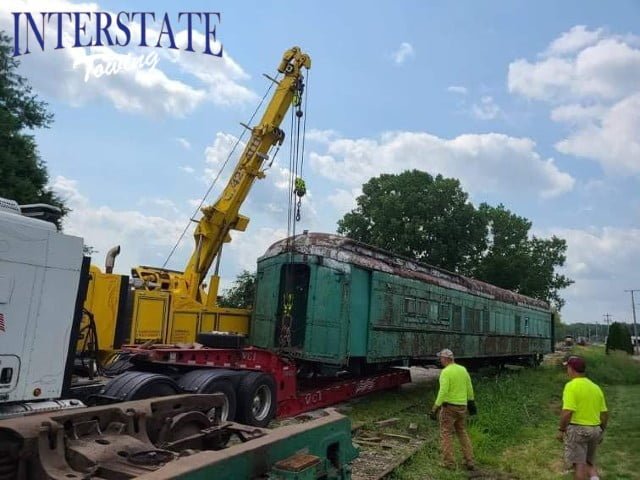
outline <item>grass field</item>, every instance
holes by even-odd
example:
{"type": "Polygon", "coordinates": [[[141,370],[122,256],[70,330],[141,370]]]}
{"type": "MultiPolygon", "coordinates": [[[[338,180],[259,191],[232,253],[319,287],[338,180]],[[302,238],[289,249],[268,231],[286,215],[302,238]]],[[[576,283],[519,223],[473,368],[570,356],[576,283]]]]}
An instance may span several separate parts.
{"type": "MultiPolygon", "coordinates": [[[[562,444],[555,439],[563,385],[567,380],[564,370],[560,365],[546,365],[536,369],[526,369],[499,374],[490,373],[474,375],[474,382],[479,414],[470,420],[469,427],[479,468],[488,473],[480,478],[550,479],[571,478],[566,472],[562,460],[562,444]]],[[[588,376],[601,385],[605,393],[611,415],[610,425],[600,450],[598,463],[602,479],[640,479],[640,412],[638,408],[640,396],[640,363],[624,354],[605,355],[603,349],[591,348],[576,350],[588,359],[588,376]]],[[[354,421],[369,422],[373,420],[395,416],[402,420],[395,426],[384,430],[405,433],[409,423],[418,423],[419,434],[427,440],[425,446],[410,460],[395,471],[391,479],[458,479],[469,478],[464,471],[450,472],[439,468],[440,461],[437,424],[425,416],[434,401],[437,385],[426,384],[397,392],[389,392],[370,397],[354,405],[351,416],[354,421]]]]}

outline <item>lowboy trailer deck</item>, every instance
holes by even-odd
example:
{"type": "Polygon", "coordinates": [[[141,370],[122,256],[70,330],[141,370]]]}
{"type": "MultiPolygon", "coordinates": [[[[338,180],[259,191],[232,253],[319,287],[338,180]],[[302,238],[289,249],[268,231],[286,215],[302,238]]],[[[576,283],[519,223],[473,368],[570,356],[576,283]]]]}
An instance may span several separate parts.
{"type": "MultiPolygon", "coordinates": [[[[297,375],[297,366],[295,360],[271,351],[250,346],[236,349],[200,348],[179,348],[169,345],[153,345],[146,348],[135,346],[125,347],[123,351],[131,356],[127,359],[137,370],[123,373],[118,378],[132,377],[145,370],[151,376],[156,371],[165,373],[172,370],[179,375],[183,370],[190,376],[194,372],[207,372],[219,381],[228,379],[237,384],[248,384],[250,378],[263,377],[270,388],[274,387],[275,404],[271,407],[273,414],[263,418],[268,422],[272,417],[285,418],[332,405],[374,392],[394,388],[412,381],[409,370],[401,368],[389,368],[368,376],[320,377],[305,379],[297,375]],[[273,379],[273,384],[266,379],[273,379]]],[[[249,402],[238,397],[238,411],[235,416],[247,424],[262,423],[261,411],[266,414],[264,402],[258,385],[253,395],[248,395],[249,402]]],[[[119,396],[114,396],[114,388],[106,388],[100,396],[106,401],[119,401],[128,400],[126,389],[122,389],[119,396]]],[[[178,388],[195,393],[205,384],[193,382],[189,387],[184,380],[177,380],[178,388]]]]}

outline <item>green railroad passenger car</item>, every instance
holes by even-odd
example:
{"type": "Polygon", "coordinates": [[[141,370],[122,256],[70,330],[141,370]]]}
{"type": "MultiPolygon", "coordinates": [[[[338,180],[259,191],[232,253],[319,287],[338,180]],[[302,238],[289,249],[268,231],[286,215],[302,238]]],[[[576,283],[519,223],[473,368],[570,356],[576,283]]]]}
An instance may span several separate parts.
{"type": "Polygon", "coordinates": [[[436,352],[443,348],[451,348],[461,361],[468,364],[538,363],[544,354],[553,350],[553,314],[548,303],[493,286],[486,283],[413,261],[338,235],[306,233],[274,243],[258,261],[256,299],[249,341],[256,346],[280,351],[315,371],[350,370],[356,373],[366,373],[391,365],[416,365],[434,363],[436,352]]]}

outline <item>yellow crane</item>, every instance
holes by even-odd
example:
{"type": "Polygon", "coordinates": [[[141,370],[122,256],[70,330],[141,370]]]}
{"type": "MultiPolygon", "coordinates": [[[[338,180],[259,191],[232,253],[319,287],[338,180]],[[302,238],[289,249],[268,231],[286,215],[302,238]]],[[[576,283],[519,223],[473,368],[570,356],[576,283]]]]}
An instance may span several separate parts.
{"type": "MultiPolygon", "coordinates": [[[[193,343],[198,332],[215,331],[247,333],[250,315],[249,310],[222,308],[217,305],[219,279],[217,268],[210,281],[208,291],[202,285],[214,261],[220,254],[223,244],[231,240],[230,230],[245,231],[250,219],[238,213],[255,180],[264,178],[263,165],[268,160],[271,148],[282,144],[285,135],[280,125],[292,104],[299,108],[304,87],[303,69],[311,68],[311,58],[297,46],[285,51],[278,68],[281,78],[271,80],[276,83],[276,87],[259,123],[251,129],[251,135],[229,180],[216,202],[201,209],[202,215],[194,231],[195,247],[184,272],[145,266],[132,268],[133,281],[136,286],[128,306],[122,296],[129,278],[107,272],[103,273],[96,267],[92,267],[90,284],[85,309],[93,314],[93,332],[100,351],[104,352],[119,347],[127,332],[129,343],[141,343],[152,341],[163,343],[193,343]]],[[[86,337],[79,340],[86,342],[86,337]]]]}

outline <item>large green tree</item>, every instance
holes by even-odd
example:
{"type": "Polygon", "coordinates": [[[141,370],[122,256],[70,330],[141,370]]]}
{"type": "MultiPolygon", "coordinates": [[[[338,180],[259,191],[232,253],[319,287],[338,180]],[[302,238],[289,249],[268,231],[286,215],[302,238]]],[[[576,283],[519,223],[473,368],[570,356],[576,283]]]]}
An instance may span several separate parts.
{"type": "Polygon", "coordinates": [[[383,248],[397,254],[409,257],[450,270],[457,270],[461,267],[466,267],[472,259],[485,249],[485,227],[483,221],[456,179],[445,178],[440,175],[434,177],[425,172],[414,170],[395,175],[384,174],[369,180],[363,187],[363,194],[357,198],[357,208],[344,216],[338,223],[338,232],[360,241],[383,248]]]}
{"type": "Polygon", "coordinates": [[[465,273],[503,288],[522,293],[529,296],[550,301],[560,308],[564,305],[564,300],[560,297],[559,291],[574,283],[566,276],[556,272],[556,268],[563,266],[566,259],[566,241],[555,236],[545,239],[530,234],[532,223],[528,220],[509,211],[501,204],[495,207],[482,203],[477,211],[487,229],[486,250],[476,257],[465,273]]]}
{"type": "Polygon", "coordinates": [[[607,355],[611,351],[616,350],[623,351],[631,355],[633,354],[633,346],[630,331],[627,325],[619,322],[615,322],[610,325],[608,332],[606,344],[606,351],[607,355]]]}
{"type": "Polygon", "coordinates": [[[363,194],[357,198],[357,207],[338,221],[338,232],[355,239],[442,268],[474,277],[504,288],[551,302],[560,309],[564,303],[558,292],[573,281],[556,271],[566,260],[566,241],[554,236],[548,239],[536,237],[530,233],[532,225],[530,221],[511,212],[502,205],[492,206],[482,203],[477,209],[468,199],[468,194],[462,189],[458,180],[414,170],[395,175],[384,174],[369,180],[363,187],[363,194]]]}
{"type": "Polygon", "coordinates": [[[222,307],[233,308],[252,308],[256,289],[256,273],[243,270],[236,278],[230,288],[224,291],[222,295],[218,299],[218,305],[222,307]]]}
{"type": "Polygon", "coordinates": [[[0,30],[0,196],[15,200],[20,204],[37,203],[46,203],[60,207],[64,213],[68,212],[63,201],[47,187],[49,178],[45,164],[39,156],[36,143],[30,131],[36,128],[45,128],[49,126],[53,117],[47,110],[47,105],[34,94],[26,78],[17,73],[19,62],[11,56],[11,39],[0,30]]]}

